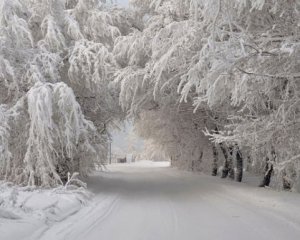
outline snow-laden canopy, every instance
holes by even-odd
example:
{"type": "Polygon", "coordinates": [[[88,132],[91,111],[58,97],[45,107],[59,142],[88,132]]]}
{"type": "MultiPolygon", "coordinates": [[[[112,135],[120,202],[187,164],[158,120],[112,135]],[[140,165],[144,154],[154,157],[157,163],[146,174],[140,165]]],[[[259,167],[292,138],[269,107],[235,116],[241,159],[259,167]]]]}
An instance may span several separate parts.
{"type": "MultiPolygon", "coordinates": [[[[131,0],[132,4],[144,15],[145,25],[143,31],[136,31],[127,36],[118,38],[115,45],[115,56],[123,68],[118,76],[118,80],[121,84],[121,105],[133,114],[142,110],[154,115],[152,121],[143,121],[143,117],[139,121],[161,131],[169,132],[157,137],[153,129],[145,136],[145,126],[139,128],[144,136],[152,137],[158,148],[164,148],[167,152],[169,143],[175,151],[180,165],[194,166],[195,162],[194,149],[204,146],[207,139],[197,134],[202,140],[193,141],[183,140],[186,138],[193,139],[191,132],[195,133],[195,121],[186,127],[187,120],[177,123],[181,117],[180,108],[188,109],[193,107],[194,111],[185,110],[185,115],[189,120],[202,118],[201,123],[196,123],[204,133],[220,146],[218,151],[213,151],[215,158],[219,151],[224,152],[225,161],[222,167],[231,170],[238,161],[241,147],[244,157],[248,163],[248,169],[268,175],[275,169],[277,185],[289,188],[299,182],[299,139],[297,134],[299,113],[298,105],[299,73],[299,15],[300,5],[299,1],[254,0],[214,1],[200,0],[151,0],[147,1],[131,0]],[[164,114],[173,108],[176,115],[174,122],[170,113],[164,114]],[[176,145],[176,139],[181,139],[182,143],[176,145]],[[170,123],[165,125],[157,124],[165,121],[170,123]],[[169,141],[169,134],[174,137],[169,141]],[[189,134],[184,130],[188,128],[189,134]],[[184,151],[188,152],[187,158],[184,151]]],[[[203,155],[199,150],[198,158],[203,155]]],[[[217,167],[215,161],[212,167],[217,167]]]]}
{"type": "Polygon", "coordinates": [[[100,1],[73,1],[53,0],[49,1],[19,0],[0,0],[0,83],[1,149],[0,174],[5,180],[32,185],[54,185],[66,181],[68,172],[78,172],[85,175],[97,166],[102,164],[106,160],[109,135],[107,127],[111,121],[122,119],[124,115],[119,109],[117,100],[118,94],[110,84],[113,75],[117,68],[116,63],[111,53],[114,41],[118,37],[129,32],[132,25],[132,17],[130,13],[115,7],[109,7],[100,1]]]}
{"type": "Polygon", "coordinates": [[[2,153],[0,157],[1,178],[19,183],[34,185],[53,185],[65,181],[68,172],[79,172],[84,175],[106,159],[109,134],[107,130],[109,125],[128,116],[134,119],[137,132],[148,140],[148,149],[156,149],[171,159],[174,165],[195,170],[213,169],[212,174],[217,174],[219,166],[223,166],[222,177],[233,176],[240,182],[242,175],[243,163],[247,163],[247,169],[264,175],[263,185],[268,185],[268,179],[275,171],[278,186],[296,189],[300,181],[299,122],[299,91],[300,65],[299,22],[300,2],[296,0],[130,0],[131,9],[123,9],[99,0],[0,0],[0,148],[2,153]]]}

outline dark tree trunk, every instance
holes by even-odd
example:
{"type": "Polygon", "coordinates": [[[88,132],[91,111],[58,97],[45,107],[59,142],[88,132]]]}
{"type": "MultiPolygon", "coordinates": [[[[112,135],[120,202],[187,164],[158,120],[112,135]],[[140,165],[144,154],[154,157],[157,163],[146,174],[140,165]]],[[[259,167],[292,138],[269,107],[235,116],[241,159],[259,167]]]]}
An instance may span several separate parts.
{"type": "Polygon", "coordinates": [[[271,181],[271,177],[273,170],[273,162],[272,164],[268,157],[267,156],[266,161],[265,172],[264,177],[260,185],[258,186],[262,187],[269,186],[269,185],[271,181]]]}
{"type": "Polygon", "coordinates": [[[191,166],[191,171],[194,171],[195,165],[194,159],[193,161],[192,159],[191,166]]]}
{"type": "Polygon", "coordinates": [[[237,167],[236,176],[236,180],[237,182],[241,182],[243,177],[243,158],[238,146],[236,146],[236,153],[235,151],[236,157],[236,169],[237,167]]]}
{"type": "MultiPolygon", "coordinates": [[[[219,145],[223,154],[225,159],[221,175],[221,178],[226,178],[227,176],[232,179],[234,179],[234,175],[233,160],[232,152],[233,154],[233,147],[229,147],[228,150],[228,152],[226,147],[223,143],[219,143],[219,145]]],[[[216,127],[215,130],[215,131],[218,135],[219,132],[218,127],[216,127]]]]}
{"type": "Polygon", "coordinates": [[[217,148],[215,144],[214,143],[212,147],[213,153],[213,157],[212,172],[212,176],[217,176],[218,166],[218,152],[217,148]]]}
{"type": "Polygon", "coordinates": [[[284,169],[282,179],[283,189],[286,190],[291,190],[291,184],[289,179],[287,175],[285,170],[284,169]]]}
{"type": "Polygon", "coordinates": [[[260,185],[258,186],[262,187],[269,186],[271,181],[271,177],[273,172],[273,165],[275,161],[276,155],[275,156],[275,152],[273,149],[271,153],[272,160],[269,159],[269,157],[266,157],[266,159],[265,172],[264,177],[260,185]]]}
{"type": "Polygon", "coordinates": [[[227,150],[223,143],[220,143],[220,147],[221,149],[225,159],[221,176],[221,178],[225,178],[228,177],[232,179],[234,179],[234,175],[233,160],[232,156],[233,150],[233,148],[231,147],[228,148],[228,152],[227,150]]]}
{"type": "Polygon", "coordinates": [[[265,172],[264,177],[260,185],[258,186],[262,187],[269,186],[271,181],[271,177],[273,172],[273,166],[276,160],[276,154],[274,149],[272,146],[271,151],[271,159],[268,158],[270,157],[266,157],[266,159],[265,172]]]}
{"type": "Polygon", "coordinates": [[[203,155],[203,151],[201,151],[200,154],[199,158],[199,162],[202,162],[203,155]]]}
{"type": "Polygon", "coordinates": [[[235,179],[234,165],[233,158],[234,157],[233,154],[234,149],[231,145],[228,149],[229,149],[228,163],[229,169],[228,173],[228,177],[233,180],[235,179]]]}
{"type": "Polygon", "coordinates": [[[225,160],[222,171],[221,176],[221,178],[226,178],[228,176],[229,170],[228,154],[226,149],[223,143],[221,143],[219,144],[222,152],[224,156],[225,160]]]}

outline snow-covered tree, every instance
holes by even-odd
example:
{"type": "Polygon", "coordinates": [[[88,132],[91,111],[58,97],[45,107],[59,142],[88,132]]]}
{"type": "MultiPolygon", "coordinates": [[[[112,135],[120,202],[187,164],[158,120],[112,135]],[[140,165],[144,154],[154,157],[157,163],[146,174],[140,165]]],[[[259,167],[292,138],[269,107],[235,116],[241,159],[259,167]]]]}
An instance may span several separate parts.
{"type": "Polygon", "coordinates": [[[222,166],[222,177],[234,176],[241,181],[243,158],[247,169],[263,175],[263,186],[268,185],[272,175],[276,176],[275,184],[284,188],[299,190],[300,178],[298,123],[299,113],[298,105],[299,91],[299,22],[300,2],[294,0],[131,0],[132,10],[125,10],[99,0],[23,0],[0,0],[0,117],[2,121],[0,127],[1,165],[1,177],[17,182],[28,184],[54,185],[62,181],[68,171],[78,171],[85,175],[95,165],[94,160],[105,160],[109,124],[113,121],[124,119],[126,115],[134,119],[137,131],[153,145],[171,159],[173,164],[194,170],[202,170],[208,166],[213,167],[212,174],[217,174],[217,169],[222,166]],[[210,157],[203,157],[207,149],[210,157]],[[90,156],[83,161],[82,154],[90,156]]]}
{"type": "MultiPolygon", "coordinates": [[[[241,156],[241,150],[247,159],[251,159],[254,170],[262,173],[266,169],[266,174],[270,172],[266,166],[273,166],[277,177],[282,178],[276,185],[287,184],[292,188],[298,184],[299,178],[298,143],[296,134],[298,113],[297,94],[299,74],[299,1],[257,0],[212,1],[204,0],[151,0],[147,1],[131,0],[132,5],[144,15],[145,24],[143,29],[117,39],[114,51],[117,62],[124,68],[117,74],[117,80],[120,84],[120,100],[123,108],[135,114],[150,110],[164,111],[168,108],[178,112],[174,106],[179,106],[179,100],[195,107],[195,112],[208,109],[203,115],[208,117],[207,134],[213,137],[229,160],[224,162],[224,167],[241,156]]],[[[170,114],[165,117],[169,120],[170,114]]],[[[157,136],[156,141],[162,136],[157,136]]]]}
{"type": "Polygon", "coordinates": [[[68,173],[78,172],[84,176],[97,165],[102,163],[106,160],[108,136],[107,127],[113,121],[121,120],[124,116],[118,104],[118,93],[111,82],[117,65],[111,52],[116,38],[130,33],[134,23],[134,15],[129,11],[124,10],[99,0],[38,0],[0,0],[0,6],[0,116],[1,120],[0,143],[1,154],[0,169],[0,177],[20,184],[51,186],[62,183],[67,180],[68,173]]]}
{"type": "Polygon", "coordinates": [[[118,38],[113,51],[117,62],[122,67],[117,73],[116,83],[120,85],[120,102],[124,110],[128,110],[130,115],[137,118],[138,131],[145,139],[150,138],[160,150],[164,149],[167,156],[173,160],[171,164],[195,170],[202,158],[204,149],[209,148],[211,153],[211,146],[207,147],[209,143],[208,138],[204,136],[202,132],[206,127],[211,128],[215,126],[214,121],[209,120],[215,115],[206,106],[200,107],[198,113],[194,113],[193,96],[185,97],[185,103],[180,103],[181,96],[178,90],[181,79],[187,72],[190,66],[197,58],[203,44],[201,40],[202,34],[201,24],[189,15],[188,3],[169,1],[163,1],[159,3],[154,1],[131,1],[144,15],[145,22],[143,31],[137,30],[129,35],[118,38]]]}
{"type": "MultiPolygon", "coordinates": [[[[283,184],[284,188],[295,188],[299,183],[299,166],[297,157],[299,154],[297,148],[298,142],[296,133],[298,113],[297,104],[297,93],[299,77],[299,22],[299,1],[218,1],[210,1],[212,5],[199,5],[203,13],[207,12],[205,7],[217,6],[215,17],[212,21],[207,21],[207,38],[201,38],[206,43],[199,53],[198,62],[192,66],[186,76],[181,81],[180,89],[184,98],[196,89],[197,96],[194,105],[199,106],[206,102],[212,109],[223,110],[226,105],[231,107],[227,113],[228,117],[227,129],[221,134],[213,134],[218,142],[236,143],[247,148],[253,160],[258,163],[258,167],[264,166],[266,176],[273,170],[273,164],[277,180],[277,185],[283,184]]],[[[210,16],[203,15],[204,19],[210,16]]]]}

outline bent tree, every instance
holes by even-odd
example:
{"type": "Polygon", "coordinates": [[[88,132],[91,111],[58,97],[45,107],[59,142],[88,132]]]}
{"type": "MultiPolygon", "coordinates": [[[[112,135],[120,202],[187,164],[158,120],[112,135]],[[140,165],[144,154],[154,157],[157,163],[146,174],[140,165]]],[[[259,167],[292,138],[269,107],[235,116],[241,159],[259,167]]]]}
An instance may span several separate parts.
{"type": "MultiPolygon", "coordinates": [[[[207,119],[202,122],[202,130],[208,129],[206,135],[212,137],[215,142],[233,146],[238,143],[239,152],[243,151],[252,160],[251,165],[253,171],[264,175],[264,157],[272,145],[276,149],[277,159],[274,165],[274,175],[282,184],[282,179],[289,181],[292,189],[296,190],[299,185],[299,141],[297,131],[298,122],[299,76],[299,26],[298,22],[300,5],[299,1],[259,0],[234,1],[204,0],[191,0],[183,1],[175,0],[151,1],[131,0],[132,3],[147,20],[142,31],[138,31],[117,40],[116,49],[124,49],[117,57],[123,56],[122,71],[119,80],[123,86],[133,86],[132,91],[121,89],[127,108],[135,114],[142,103],[154,101],[160,111],[170,102],[178,106],[184,103],[193,107],[194,111],[189,118],[195,114],[207,119]],[[220,134],[213,133],[215,116],[219,118],[220,134]]],[[[190,157],[181,157],[175,162],[180,165],[192,158],[193,147],[200,142],[196,141],[188,145],[190,157]]],[[[187,147],[184,141],[180,146],[178,152],[173,156],[180,156],[187,147]]],[[[182,136],[173,134],[176,143],[185,136],[182,130],[182,136]]],[[[241,169],[240,153],[236,158],[241,169]]]]}
{"type": "Polygon", "coordinates": [[[85,176],[97,165],[105,161],[109,136],[108,127],[116,121],[122,121],[126,116],[133,119],[137,132],[146,139],[150,149],[155,149],[171,159],[173,165],[182,168],[209,172],[241,181],[245,162],[242,157],[249,159],[246,168],[269,179],[263,185],[268,185],[273,175],[278,186],[298,191],[300,185],[299,120],[299,34],[300,2],[292,0],[130,0],[133,9],[122,9],[100,0],[0,0],[0,151],[0,175],[2,179],[22,184],[52,186],[65,181],[68,172],[78,172],[85,176]],[[268,152],[272,147],[276,153],[276,162],[268,152]],[[218,132],[214,131],[218,125],[218,132]]]}
{"type": "Polygon", "coordinates": [[[86,175],[96,166],[105,161],[107,154],[108,134],[106,126],[112,121],[122,119],[124,115],[118,106],[117,93],[112,86],[112,78],[117,65],[111,53],[114,41],[119,36],[127,34],[132,27],[134,17],[130,12],[93,0],[84,1],[80,0],[70,0],[66,1],[56,0],[27,0],[0,0],[0,7],[0,119],[0,148],[1,152],[0,171],[0,178],[17,183],[31,185],[54,186],[66,181],[68,173],[78,172],[82,175],[86,175]]]}

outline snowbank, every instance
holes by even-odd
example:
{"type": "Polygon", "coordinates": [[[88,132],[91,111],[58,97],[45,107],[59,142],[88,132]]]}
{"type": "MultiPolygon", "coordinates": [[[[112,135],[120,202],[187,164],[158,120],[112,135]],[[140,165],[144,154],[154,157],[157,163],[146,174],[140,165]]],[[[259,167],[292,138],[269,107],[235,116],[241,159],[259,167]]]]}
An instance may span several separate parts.
{"type": "Polygon", "coordinates": [[[54,223],[59,222],[79,211],[89,200],[91,198],[91,194],[87,192],[84,188],[79,188],[71,186],[67,187],[61,187],[54,189],[40,189],[24,187],[17,187],[10,184],[0,183],[0,232],[1,240],[31,239],[32,234],[38,235],[42,229],[46,229],[54,223]]]}
{"type": "Polygon", "coordinates": [[[108,166],[109,169],[112,169],[120,167],[122,168],[127,166],[133,168],[147,168],[151,167],[155,168],[164,167],[168,167],[170,166],[170,162],[168,161],[155,161],[145,160],[141,160],[139,161],[128,163],[114,163],[108,166]]]}

